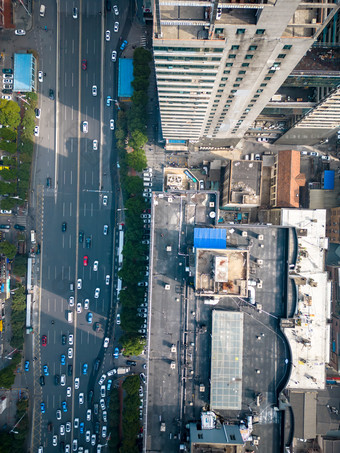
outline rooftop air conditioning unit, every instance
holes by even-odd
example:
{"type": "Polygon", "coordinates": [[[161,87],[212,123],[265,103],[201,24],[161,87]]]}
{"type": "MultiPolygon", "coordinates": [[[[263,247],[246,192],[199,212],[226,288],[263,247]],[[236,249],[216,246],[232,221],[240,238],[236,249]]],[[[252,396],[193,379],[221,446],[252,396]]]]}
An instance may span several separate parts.
{"type": "Polygon", "coordinates": [[[261,259],[256,259],[256,263],[259,265],[262,265],[263,264],[263,260],[261,259]]]}
{"type": "Polygon", "coordinates": [[[169,284],[165,284],[165,290],[170,290],[170,285],[169,284]]]}
{"type": "Polygon", "coordinates": [[[263,241],[264,239],[264,237],[261,233],[259,236],[258,234],[258,239],[259,241],[263,241]]]}
{"type": "Polygon", "coordinates": [[[262,282],[261,280],[258,284],[257,282],[257,287],[258,289],[262,289],[262,282]]]}
{"type": "Polygon", "coordinates": [[[242,231],[242,237],[247,237],[248,235],[249,234],[245,231],[242,231]]]}

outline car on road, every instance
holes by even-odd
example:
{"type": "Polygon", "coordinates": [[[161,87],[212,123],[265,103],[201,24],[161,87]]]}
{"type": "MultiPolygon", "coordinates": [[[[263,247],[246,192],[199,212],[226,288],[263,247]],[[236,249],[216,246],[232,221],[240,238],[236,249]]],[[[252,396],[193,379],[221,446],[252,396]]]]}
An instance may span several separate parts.
{"type": "Polygon", "coordinates": [[[119,358],[119,349],[117,346],[114,350],[113,356],[116,360],[117,359],[119,358]]]}
{"type": "Polygon", "coordinates": [[[114,4],[113,9],[115,15],[119,15],[119,11],[117,5],[115,5],[114,4]]]}
{"type": "Polygon", "coordinates": [[[58,441],[57,435],[53,435],[52,442],[53,446],[57,446],[57,439],[58,441]]]}
{"type": "Polygon", "coordinates": [[[151,215],[149,214],[142,214],[139,216],[143,219],[151,219],[151,215]]]}
{"type": "Polygon", "coordinates": [[[106,389],[105,385],[101,385],[100,392],[100,396],[103,398],[105,398],[106,394],[106,389]]]}
{"type": "Polygon", "coordinates": [[[106,438],[107,432],[107,427],[105,424],[102,428],[102,437],[105,438],[106,438]]]}
{"type": "Polygon", "coordinates": [[[120,51],[121,49],[123,51],[126,47],[128,43],[127,40],[124,40],[121,45],[120,47],[120,51]]]}
{"type": "Polygon", "coordinates": [[[113,62],[116,62],[117,57],[117,53],[116,51],[112,51],[111,58],[113,62]]]}
{"type": "Polygon", "coordinates": [[[106,348],[108,348],[109,344],[109,338],[107,337],[106,336],[103,343],[103,347],[106,348]]]}
{"type": "Polygon", "coordinates": [[[98,383],[100,385],[102,385],[106,378],[107,377],[106,374],[103,374],[99,380],[98,383]]]}
{"type": "Polygon", "coordinates": [[[54,100],[55,98],[54,94],[54,90],[50,89],[49,90],[49,98],[50,100],[54,100]]]}
{"type": "Polygon", "coordinates": [[[78,390],[80,385],[80,380],[77,376],[74,381],[74,386],[76,390],[78,390]]]}
{"type": "Polygon", "coordinates": [[[74,439],[72,443],[72,448],[74,452],[76,452],[78,448],[78,440],[76,439],[74,439]]]}
{"type": "Polygon", "coordinates": [[[79,418],[75,418],[74,421],[74,429],[78,429],[79,427],[79,418]]]}
{"type": "Polygon", "coordinates": [[[110,119],[110,130],[114,130],[115,126],[114,123],[114,119],[110,119]]]}
{"type": "Polygon", "coordinates": [[[41,410],[41,414],[42,412],[44,414],[46,410],[45,405],[44,401],[43,403],[42,401],[40,406],[41,410]]]}
{"type": "Polygon", "coordinates": [[[74,296],[70,296],[69,299],[69,303],[70,307],[73,307],[74,305],[74,296]]]}
{"type": "Polygon", "coordinates": [[[67,433],[71,432],[71,422],[66,422],[65,429],[66,427],[66,431],[67,433]]]}
{"type": "Polygon", "coordinates": [[[56,412],[56,416],[57,420],[61,420],[61,411],[59,408],[56,412]]]}
{"type": "Polygon", "coordinates": [[[139,391],[139,397],[143,398],[143,388],[144,387],[140,386],[139,391]]]}
{"type": "Polygon", "coordinates": [[[43,335],[42,338],[41,342],[42,340],[42,346],[45,347],[46,347],[47,343],[47,336],[45,335],[43,335]]]}
{"type": "Polygon", "coordinates": [[[37,119],[40,119],[41,115],[41,109],[37,108],[35,108],[35,115],[37,119]]]}
{"type": "Polygon", "coordinates": [[[60,435],[65,435],[65,425],[61,424],[63,425],[60,425],[60,435]]]}
{"type": "Polygon", "coordinates": [[[72,17],[75,19],[79,18],[78,17],[78,8],[74,7],[73,10],[72,17]]]}
{"type": "Polygon", "coordinates": [[[147,240],[143,240],[140,242],[144,245],[149,245],[150,243],[150,241],[146,239],[147,240]]]}
{"type": "Polygon", "coordinates": [[[105,284],[108,285],[110,284],[110,275],[106,275],[105,280],[105,284]]]}
{"type": "Polygon", "coordinates": [[[90,324],[92,324],[93,320],[93,316],[92,312],[88,312],[87,316],[86,317],[87,322],[90,324]]]}
{"type": "Polygon", "coordinates": [[[67,405],[66,401],[63,401],[62,404],[62,409],[64,413],[66,413],[68,409],[67,410],[67,405]]]}
{"type": "Polygon", "coordinates": [[[68,341],[69,345],[73,345],[73,343],[74,339],[73,334],[69,334],[68,339],[68,341]]]}
{"type": "Polygon", "coordinates": [[[64,374],[62,374],[60,378],[60,382],[61,386],[65,386],[66,382],[66,375],[64,374]]]}
{"type": "Polygon", "coordinates": [[[118,312],[116,319],[116,324],[119,325],[121,324],[120,315],[118,312]]]}
{"type": "Polygon", "coordinates": [[[95,446],[96,442],[96,434],[92,434],[91,439],[91,445],[94,446],[95,446]]]}
{"type": "Polygon", "coordinates": [[[22,29],[16,29],[15,31],[15,35],[19,36],[23,36],[26,35],[26,31],[22,29]]]}
{"type": "Polygon", "coordinates": [[[81,422],[79,426],[80,432],[82,435],[84,431],[84,425],[85,427],[84,422],[81,422]]]}
{"type": "Polygon", "coordinates": [[[82,124],[82,132],[84,133],[88,133],[88,121],[83,121],[82,124]]]}
{"type": "Polygon", "coordinates": [[[86,417],[87,421],[91,421],[92,412],[91,409],[88,409],[86,413],[86,417]]]}
{"type": "Polygon", "coordinates": [[[94,260],[93,267],[93,271],[96,272],[98,271],[98,266],[99,262],[96,260],[95,262],[94,260]]]}
{"type": "Polygon", "coordinates": [[[78,302],[77,305],[76,309],[77,313],[81,313],[82,311],[82,307],[81,302],[78,302]]]}
{"type": "Polygon", "coordinates": [[[61,365],[66,365],[66,358],[65,354],[62,354],[60,358],[61,365]]]}
{"type": "Polygon", "coordinates": [[[12,96],[10,95],[4,95],[3,94],[2,99],[10,101],[8,100],[12,100],[12,96]]]}
{"type": "Polygon", "coordinates": [[[67,387],[67,397],[71,397],[71,387],[67,387]]]}
{"type": "Polygon", "coordinates": [[[91,245],[92,241],[91,237],[87,237],[85,243],[86,241],[86,248],[91,248],[91,245]]]}
{"type": "Polygon", "coordinates": [[[83,243],[84,237],[84,233],[83,231],[79,231],[79,243],[83,243]]]}
{"type": "Polygon", "coordinates": [[[80,405],[84,404],[84,393],[80,393],[79,396],[79,403],[80,405]]]}
{"type": "Polygon", "coordinates": [[[148,286],[148,282],[139,282],[138,281],[137,286],[142,287],[147,287],[148,286]]]}
{"type": "Polygon", "coordinates": [[[107,410],[106,409],[105,401],[104,398],[101,398],[100,401],[100,406],[102,410],[103,411],[107,410]]]}
{"type": "Polygon", "coordinates": [[[39,82],[43,82],[43,71],[39,71],[38,74],[38,80],[39,82]]]}
{"type": "Polygon", "coordinates": [[[87,70],[87,60],[85,59],[83,59],[81,63],[81,66],[82,70],[87,70]]]}
{"type": "Polygon", "coordinates": [[[67,224],[68,223],[64,222],[62,224],[62,232],[66,232],[67,228],[67,224]]]}
{"type": "Polygon", "coordinates": [[[73,358],[73,348],[68,348],[68,358],[71,359],[73,358]]]}
{"type": "Polygon", "coordinates": [[[146,375],[144,373],[140,373],[140,379],[143,384],[147,383],[146,382],[146,375]]]}
{"type": "Polygon", "coordinates": [[[87,430],[85,436],[85,440],[86,442],[90,442],[91,437],[90,430],[87,430]]]}
{"type": "Polygon", "coordinates": [[[93,140],[93,150],[98,150],[98,140],[93,140]]]}
{"type": "Polygon", "coordinates": [[[319,153],[317,152],[311,151],[313,152],[309,152],[309,155],[314,157],[318,157],[319,155],[319,153]]]}
{"type": "Polygon", "coordinates": [[[103,234],[106,235],[108,234],[108,225],[104,225],[103,230],[103,234]]]}
{"type": "Polygon", "coordinates": [[[112,385],[112,379],[109,379],[107,382],[107,391],[108,393],[111,389],[112,385]]]}
{"type": "Polygon", "coordinates": [[[117,20],[114,24],[114,32],[118,32],[119,30],[119,23],[117,20]]]}
{"type": "Polygon", "coordinates": [[[79,290],[82,289],[82,280],[80,277],[77,281],[77,287],[79,290]]]}
{"type": "Polygon", "coordinates": [[[34,130],[34,134],[35,136],[39,136],[39,126],[35,126],[34,130]]]}
{"type": "Polygon", "coordinates": [[[83,264],[84,266],[88,266],[88,257],[86,254],[83,258],[83,264]]]}
{"type": "Polygon", "coordinates": [[[49,376],[49,370],[48,365],[45,364],[43,367],[43,371],[45,376],[49,376]]]}
{"type": "Polygon", "coordinates": [[[44,375],[41,375],[39,379],[39,382],[41,386],[44,386],[45,384],[45,379],[44,375]]]}
{"type": "Polygon", "coordinates": [[[109,196],[105,195],[103,197],[103,205],[106,206],[107,206],[108,202],[108,197],[109,196]]]}
{"type": "Polygon", "coordinates": [[[100,295],[100,288],[96,288],[95,290],[94,297],[96,299],[98,299],[100,295]]]}
{"type": "Polygon", "coordinates": [[[136,361],[128,360],[127,359],[126,364],[129,366],[136,366],[137,365],[136,361]]]}
{"type": "Polygon", "coordinates": [[[102,413],[103,422],[105,422],[106,424],[107,420],[107,412],[105,409],[102,413]]]}
{"type": "Polygon", "coordinates": [[[105,35],[105,39],[106,41],[110,41],[110,30],[106,30],[105,35]]]}
{"type": "Polygon", "coordinates": [[[24,368],[25,372],[28,372],[30,367],[30,363],[27,359],[25,362],[24,368]]]}
{"type": "Polygon", "coordinates": [[[112,99],[112,97],[111,96],[107,96],[106,101],[106,106],[110,107],[112,99]]]}
{"type": "Polygon", "coordinates": [[[92,87],[92,94],[93,96],[97,96],[97,87],[98,86],[94,85],[92,87]]]}

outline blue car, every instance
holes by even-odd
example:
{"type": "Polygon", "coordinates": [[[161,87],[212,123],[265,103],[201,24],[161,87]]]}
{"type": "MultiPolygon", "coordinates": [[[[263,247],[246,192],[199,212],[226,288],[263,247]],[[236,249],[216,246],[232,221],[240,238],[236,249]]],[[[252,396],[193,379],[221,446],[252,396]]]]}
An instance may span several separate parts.
{"type": "Polygon", "coordinates": [[[63,353],[61,356],[61,365],[65,365],[66,363],[66,357],[63,353]]]}
{"type": "Polygon", "coordinates": [[[92,312],[90,312],[88,313],[86,318],[88,323],[91,324],[93,320],[93,316],[92,312]]]}
{"type": "Polygon", "coordinates": [[[120,50],[124,50],[128,43],[127,40],[124,40],[121,45],[120,48],[120,50]]]}
{"type": "Polygon", "coordinates": [[[66,414],[67,410],[67,405],[66,401],[63,401],[62,404],[62,408],[63,412],[65,412],[66,414]]]}
{"type": "Polygon", "coordinates": [[[44,365],[43,367],[43,371],[45,376],[49,376],[49,370],[47,365],[44,365]]]}
{"type": "Polygon", "coordinates": [[[80,430],[80,433],[83,434],[84,432],[84,422],[81,422],[79,426],[80,430]]]}
{"type": "Polygon", "coordinates": [[[119,357],[119,349],[117,346],[114,350],[113,358],[114,357],[116,359],[120,358],[119,357]]]}
{"type": "Polygon", "coordinates": [[[88,364],[86,362],[85,364],[84,362],[82,371],[83,375],[87,375],[88,368],[88,364]]]}
{"type": "Polygon", "coordinates": [[[44,414],[45,412],[45,404],[43,401],[41,404],[41,413],[44,414]]]}
{"type": "Polygon", "coordinates": [[[112,384],[112,380],[110,378],[107,382],[107,391],[108,393],[111,389],[112,384]]]}
{"type": "Polygon", "coordinates": [[[27,373],[29,371],[30,363],[28,360],[26,361],[25,362],[24,368],[27,373]]]}

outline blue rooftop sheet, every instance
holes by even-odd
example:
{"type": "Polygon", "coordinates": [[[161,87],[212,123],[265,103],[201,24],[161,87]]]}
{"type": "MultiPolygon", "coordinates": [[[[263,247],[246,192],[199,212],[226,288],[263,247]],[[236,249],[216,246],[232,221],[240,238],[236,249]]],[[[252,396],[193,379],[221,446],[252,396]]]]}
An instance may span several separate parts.
{"type": "Polygon", "coordinates": [[[214,228],[194,228],[194,248],[220,249],[226,249],[226,229],[214,228]]]}
{"type": "Polygon", "coordinates": [[[328,190],[334,190],[334,182],[335,174],[334,170],[325,170],[324,173],[324,184],[323,189],[328,190]]]}
{"type": "Polygon", "coordinates": [[[13,91],[18,92],[30,92],[34,89],[35,83],[35,59],[32,54],[26,53],[28,54],[14,54],[14,84],[13,91]]]}
{"type": "Polygon", "coordinates": [[[119,60],[119,67],[118,90],[118,97],[125,98],[130,98],[133,93],[133,89],[130,83],[134,80],[133,73],[133,59],[121,58],[119,60]]]}

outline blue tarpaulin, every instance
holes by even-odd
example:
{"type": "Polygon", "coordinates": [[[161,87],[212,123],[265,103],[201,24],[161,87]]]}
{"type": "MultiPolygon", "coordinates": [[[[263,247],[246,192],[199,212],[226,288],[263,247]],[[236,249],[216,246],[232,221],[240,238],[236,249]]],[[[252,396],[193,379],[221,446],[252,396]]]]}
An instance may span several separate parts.
{"type": "Polygon", "coordinates": [[[133,92],[133,88],[131,83],[134,79],[133,74],[133,59],[121,58],[119,60],[119,66],[118,89],[118,98],[131,98],[133,92]]]}
{"type": "Polygon", "coordinates": [[[323,181],[324,179],[323,185],[323,189],[328,190],[334,190],[334,184],[335,174],[334,170],[325,170],[324,172],[324,176],[323,181]]]}
{"type": "Polygon", "coordinates": [[[226,249],[226,229],[214,228],[194,228],[194,248],[220,249],[226,249]]]}

